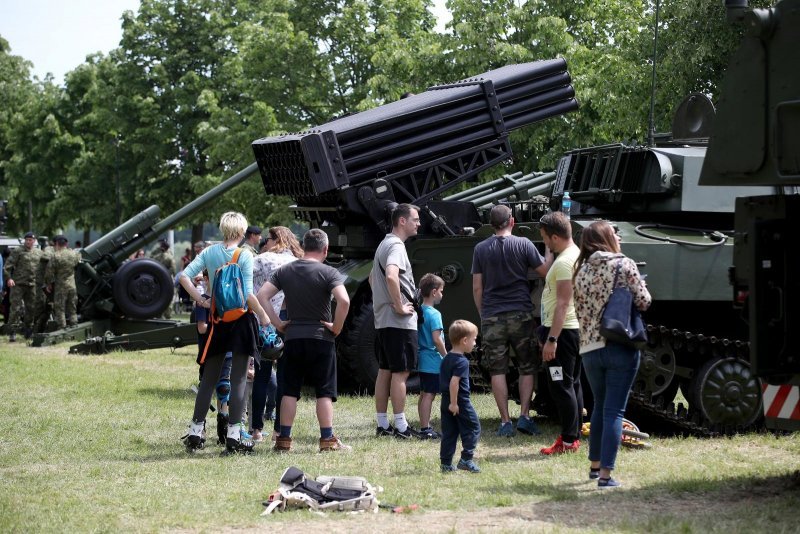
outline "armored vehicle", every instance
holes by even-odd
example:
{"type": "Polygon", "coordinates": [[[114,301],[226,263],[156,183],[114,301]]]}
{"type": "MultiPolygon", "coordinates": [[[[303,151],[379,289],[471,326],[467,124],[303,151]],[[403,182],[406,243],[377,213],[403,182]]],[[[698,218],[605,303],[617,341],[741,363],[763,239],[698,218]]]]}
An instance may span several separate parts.
{"type": "Polygon", "coordinates": [[[746,185],[767,186],[761,196],[749,193],[738,194],[735,207],[735,241],[731,275],[736,303],[749,323],[751,371],[764,379],[764,412],[768,427],[800,431],[800,348],[793,343],[792,328],[798,324],[799,285],[795,278],[800,269],[798,222],[800,211],[800,102],[800,72],[797,68],[800,45],[800,0],[784,0],[767,9],[748,9],[747,0],[726,0],[729,21],[745,25],[745,35],[726,72],[716,120],[700,180],[703,185],[743,190],[746,185]]]}
{"type": "MultiPolygon", "coordinates": [[[[607,145],[574,150],[562,157],[555,173],[509,176],[446,197],[445,193],[489,167],[509,159],[508,130],[578,107],[562,60],[521,65],[512,65],[324,125],[307,132],[257,140],[253,147],[267,194],[285,194],[296,200],[296,214],[329,233],[332,254],[330,259],[346,276],[353,304],[344,331],[337,341],[340,369],[369,391],[377,373],[371,293],[367,280],[375,248],[389,228],[388,214],[397,202],[411,202],[421,207],[421,234],[405,243],[417,278],[427,272],[438,273],[447,283],[447,296],[439,308],[446,320],[465,318],[478,323],[471,292],[471,264],[474,245],[492,233],[482,212],[496,202],[507,202],[515,213],[516,233],[540,243],[537,221],[549,209],[559,209],[563,193],[569,191],[573,200],[571,215],[576,240],[584,226],[601,217],[613,221],[622,237],[625,253],[639,264],[656,302],[646,316],[650,337],[630,405],[653,421],[667,422],[693,434],[728,432],[756,426],[761,418],[761,384],[750,368],[746,321],[731,305],[728,269],[732,263],[735,196],[761,194],[765,189],[734,190],[701,186],[698,181],[707,148],[707,138],[714,107],[701,95],[691,95],[678,109],[672,135],[662,135],[653,146],[607,145]],[[680,390],[685,400],[673,402],[680,390]]],[[[485,383],[478,349],[473,360],[473,382],[485,383]]],[[[538,303],[542,282],[531,278],[532,301],[538,303]]]]}

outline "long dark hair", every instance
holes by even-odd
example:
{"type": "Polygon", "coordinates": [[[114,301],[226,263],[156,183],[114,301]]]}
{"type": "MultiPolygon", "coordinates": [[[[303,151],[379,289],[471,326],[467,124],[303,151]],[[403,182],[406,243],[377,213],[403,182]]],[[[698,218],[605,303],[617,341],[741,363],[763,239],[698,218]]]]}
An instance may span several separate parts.
{"type": "Polygon", "coordinates": [[[303,258],[304,252],[298,240],[288,227],[281,226],[275,226],[268,229],[269,237],[276,241],[269,250],[270,252],[280,253],[288,249],[296,258],[303,258]]]}
{"type": "Polygon", "coordinates": [[[614,228],[606,221],[596,221],[584,228],[581,233],[580,242],[580,253],[575,265],[573,276],[573,281],[583,264],[587,262],[590,256],[597,251],[601,251],[613,253],[620,253],[619,243],[614,228]]]}

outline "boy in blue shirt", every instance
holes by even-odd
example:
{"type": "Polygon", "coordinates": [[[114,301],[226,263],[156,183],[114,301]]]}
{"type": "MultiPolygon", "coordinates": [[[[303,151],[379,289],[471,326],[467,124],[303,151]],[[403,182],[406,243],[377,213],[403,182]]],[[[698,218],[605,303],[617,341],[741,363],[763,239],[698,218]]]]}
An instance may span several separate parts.
{"type": "Polygon", "coordinates": [[[430,421],[433,400],[439,390],[439,375],[442,359],[447,353],[444,341],[442,318],[441,313],[433,307],[440,304],[443,296],[444,280],[440,277],[429,273],[420,278],[419,287],[423,299],[422,310],[424,321],[418,328],[418,349],[419,373],[421,389],[418,405],[418,412],[421,429],[418,435],[419,439],[438,439],[442,436],[432,429],[430,421]]]}
{"type": "Polygon", "coordinates": [[[473,460],[474,453],[481,431],[479,420],[470,400],[469,387],[469,362],[464,354],[471,352],[475,346],[478,329],[473,323],[463,320],[455,320],[450,327],[448,333],[452,348],[441,363],[440,376],[442,440],[440,449],[441,471],[446,472],[453,471],[457,468],[452,465],[452,460],[455,453],[458,437],[461,436],[462,446],[461,458],[457,465],[458,469],[478,473],[480,469],[473,460]]]}

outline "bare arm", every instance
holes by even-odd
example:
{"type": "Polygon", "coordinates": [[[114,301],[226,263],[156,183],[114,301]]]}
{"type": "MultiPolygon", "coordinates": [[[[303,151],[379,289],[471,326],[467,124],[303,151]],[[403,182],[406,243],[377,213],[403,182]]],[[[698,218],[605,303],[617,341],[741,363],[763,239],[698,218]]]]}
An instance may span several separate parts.
{"type": "Polygon", "coordinates": [[[544,278],[552,265],[554,260],[554,256],[551,250],[546,247],[545,250],[544,262],[540,266],[535,269],[535,272],[544,278]]]}
{"type": "Polygon", "coordinates": [[[450,381],[449,386],[450,399],[449,410],[454,416],[459,414],[459,408],[457,402],[457,398],[460,380],[461,378],[457,376],[453,376],[450,381]]]}
{"type": "Polygon", "coordinates": [[[283,321],[278,317],[270,303],[270,299],[279,292],[278,288],[269,282],[265,282],[259,290],[258,294],[256,296],[257,300],[259,301],[269,320],[275,327],[278,331],[283,332],[286,326],[286,322],[283,321]]]}
{"type": "Polygon", "coordinates": [[[324,326],[336,336],[338,336],[341,332],[349,310],[350,300],[344,285],[338,285],[332,290],[332,294],[336,302],[336,308],[333,323],[322,321],[321,322],[324,326]]]}
{"type": "Polygon", "coordinates": [[[483,289],[482,274],[478,273],[473,274],[472,284],[472,288],[473,298],[475,305],[480,317],[482,306],[482,299],[483,289]]]}
{"type": "Polygon", "coordinates": [[[443,338],[441,334],[443,330],[433,330],[432,335],[433,343],[437,351],[442,357],[446,356],[447,352],[443,338]]]}
{"type": "Polygon", "coordinates": [[[399,267],[396,265],[386,265],[386,279],[388,292],[392,302],[392,308],[398,315],[412,315],[414,311],[412,304],[408,303],[403,304],[400,288],[399,273],[399,267]]]}
{"type": "MultiPolygon", "coordinates": [[[[267,315],[264,307],[262,307],[260,303],[255,294],[250,293],[247,298],[247,303],[249,308],[253,310],[257,315],[259,324],[263,326],[270,324],[270,320],[267,315]]],[[[267,306],[270,308],[272,306],[267,306]]]]}
{"type": "MultiPolygon", "coordinates": [[[[556,297],[557,299],[553,317],[552,325],[550,329],[550,336],[558,338],[562,330],[568,307],[573,295],[573,288],[571,280],[558,280],[556,283],[556,297]]],[[[554,360],[557,343],[548,342],[544,344],[543,357],[544,362],[554,360]]]]}
{"type": "Polygon", "coordinates": [[[181,285],[195,302],[200,306],[204,308],[210,308],[211,302],[210,298],[203,297],[190,278],[186,274],[180,273],[179,282],[181,285]]]}

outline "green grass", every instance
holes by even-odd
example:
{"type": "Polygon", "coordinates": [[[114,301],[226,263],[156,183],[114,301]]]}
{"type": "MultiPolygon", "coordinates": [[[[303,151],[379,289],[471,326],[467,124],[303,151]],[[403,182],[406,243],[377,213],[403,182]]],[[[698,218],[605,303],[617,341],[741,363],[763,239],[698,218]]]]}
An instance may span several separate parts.
{"type": "MultiPolygon", "coordinates": [[[[335,406],[335,432],[355,450],[348,454],[316,452],[318,434],[310,400],[300,402],[293,453],[274,455],[265,442],[253,456],[219,457],[220,448],[213,445],[193,456],[186,454],[180,441],[191,415],[194,397],[189,388],[197,378],[193,351],[188,348],[95,356],[67,355],[66,345],[39,349],[3,343],[0,347],[0,380],[5,404],[0,421],[0,532],[61,531],[132,531],[320,528],[342,532],[409,529],[432,531],[465,531],[796,532],[797,508],[800,503],[800,437],[757,434],[710,440],[687,438],[655,438],[651,450],[622,450],[616,476],[625,484],[621,490],[600,491],[585,478],[589,467],[584,453],[553,458],[539,457],[537,449],[553,441],[558,428],[544,421],[545,436],[507,439],[493,436],[498,421],[493,400],[489,395],[473,396],[484,430],[476,458],[483,471],[479,476],[463,472],[439,474],[437,442],[401,442],[374,438],[374,405],[371,398],[342,397],[335,406]],[[260,518],[261,502],[276,487],[281,473],[292,464],[311,474],[360,475],[385,488],[381,501],[394,504],[419,504],[421,510],[412,514],[330,515],[324,518],[300,511],[260,518]]],[[[409,398],[410,419],[416,424],[416,397],[409,398]]],[[[209,418],[210,434],[215,435],[213,415],[209,418]]]]}

